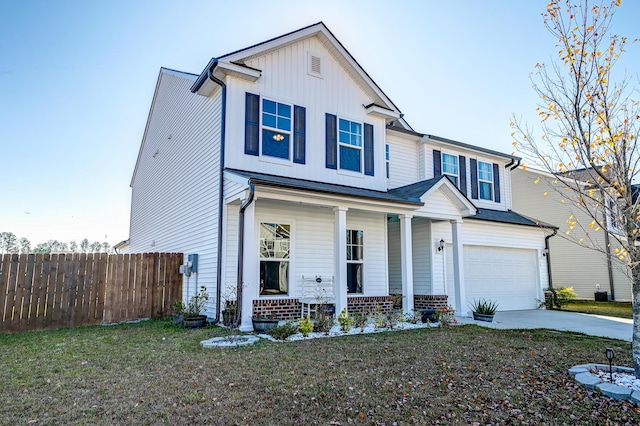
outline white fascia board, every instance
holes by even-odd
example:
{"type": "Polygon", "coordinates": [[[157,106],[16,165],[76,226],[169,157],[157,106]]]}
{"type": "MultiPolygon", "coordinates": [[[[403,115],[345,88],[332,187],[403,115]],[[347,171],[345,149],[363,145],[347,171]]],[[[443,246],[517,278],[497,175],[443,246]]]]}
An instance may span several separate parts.
{"type": "Polygon", "coordinates": [[[493,153],[488,150],[481,147],[476,148],[472,145],[463,143],[458,144],[456,143],[449,143],[429,137],[429,135],[424,135],[421,140],[422,143],[428,143],[433,146],[451,149],[452,151],[465,152],[468,156],[472,155],[480,157],[492,158],[497,162],[506,164],[512,160],[511,155],[497,152],[493,153]]]}
{"type": "Polygon", "coordinates": [[[449,179],[442,179],[421,196],[421,201],[426,204],[428,197],[436,191],[442,190],[447,197],[459,208],[462,216],[472,216],[476,214],[477,210],[476,206],[460,193],[460,192],[449,179]]]}
{"type": "Polygon", "coordinates": [[[260,199],[268,199],[330,207],[342,206],[353,209],[394,214],[406,214],[414,211],[421,206],[403,206],[396,203],[386,202],[377,202],[373,200],[321,193],[306,192],[302,192],[290,189],[280,188],[265,186],[256,187],[256,197],[260,199]]]}
{"type": "Polygon", "coordinates": [[[391,110],[375,105],[371,105],[365,109],[367,114],[371,115],[376,117],[383,118],[389,122],[393,121],[400,118],[400,113],[396,111],[391,110]]]}
{"type": "Polygon", "coordinates": [[[213,73],[215,77],[221,80],[228,75],[251,82],[255,82],[262,74],[260,70],[249,68],[226,62],[218,62],[218,63],[213,73]]]}

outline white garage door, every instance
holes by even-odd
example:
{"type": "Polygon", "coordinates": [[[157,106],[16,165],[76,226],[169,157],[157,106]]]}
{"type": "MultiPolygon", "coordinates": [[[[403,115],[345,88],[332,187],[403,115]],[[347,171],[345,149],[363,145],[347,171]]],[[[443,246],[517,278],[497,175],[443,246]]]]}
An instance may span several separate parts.
{"type": "MultiPolygon", "coordinates": [[[[498,310],[512,310],[533,309],[537,307],[538,289],[538,266],[536,250],[503,248],[480,246],[464,246],[463,252],[466,289],[466,303],[462,304],[467,307],[473,300],[482,298],[496,300],[499,304],[498,310]]],[[[455,295],[453,283],[453,265],[450,249],[447,258],[447,279],[449,298],[453,302],[455,295]]]]}

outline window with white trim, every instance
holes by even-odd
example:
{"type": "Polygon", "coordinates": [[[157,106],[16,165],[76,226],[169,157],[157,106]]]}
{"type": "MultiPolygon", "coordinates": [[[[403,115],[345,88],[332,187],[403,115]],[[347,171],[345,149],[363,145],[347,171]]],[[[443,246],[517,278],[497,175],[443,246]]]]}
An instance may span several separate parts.
{"type": "Polygon", "coordinates": [[[260,223],[259,237],[260,251],[260,295],[286,295],[288,292],[290,253],[290,233],[291,227],[287,224],[265,223],[260,223]]]}
{"type": "Polygon", "coordinates": [[[278,102],[267,99],[262,99],[262,155],[274,157],[289,160],[291,157],[291,141],[292,119],[292,105],[278,102]]]}
{"type": "Polygon", "coordinates": [[[363,294],[363,281],[364,249],[363,230],[347,230],[347,236],[346,240],[347,248],[347,292],[350,293],[363,294]]]}
{"type": "Polygon", "coordinates": [[[362,123],[355,122],[340,118],[338,120],[338,137],[339,167],[340,169],[358,172],[362,172],[362,163],[363,155],[362,150],[363,140],[362,123]]]}
{"type": "Polygon", "coordinates": [[[390,157],[389,144],[386,144],[385,147],[385,151],[386,171],[386,176],[388,180],[390,176],[390,167],[389,163],[390,157]]]}
{"type": "Polygon", "coordinates": [[[442,174],[446,175],[457,187],[459,180],[459,160],[457,155],[453,155],[442,153],[442,174]]]}
{"type": "Polygon", "coordinates": [[[479,193],[479,199],[484,200],[493,201],[493,167],[491,163],[487,163],[478,161],[477,165],[479,193]]]}

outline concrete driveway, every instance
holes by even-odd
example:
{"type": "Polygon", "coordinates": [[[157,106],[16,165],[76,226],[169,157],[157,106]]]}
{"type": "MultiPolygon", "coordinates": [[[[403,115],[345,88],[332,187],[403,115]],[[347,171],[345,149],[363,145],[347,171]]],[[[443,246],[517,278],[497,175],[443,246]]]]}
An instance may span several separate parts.
{"type": "Polygon", "coordinates": [[[619,318],[552,310],[525,310],[521,311],[507,311],[497,312],[492,323],[477,321],[467,317],[457,317],[459,322],[465,324],[475,324],[486,327],[498,329],[532,329],[541,328],[577,332],[593,336],[606,337],[628,341],[632,341],[632,320],[619,318]]]}

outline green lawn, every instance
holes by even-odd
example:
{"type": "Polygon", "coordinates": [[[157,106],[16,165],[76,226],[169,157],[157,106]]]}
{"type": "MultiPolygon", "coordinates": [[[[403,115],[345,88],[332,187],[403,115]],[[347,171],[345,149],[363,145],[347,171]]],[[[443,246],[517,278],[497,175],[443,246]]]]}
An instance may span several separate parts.
{"type": "Polygon", "coordinates": [[[389,424],[428,423],[458,424],[639,424],[640,416],[634,404],[618,402],[578,386],[566,371],[575,364],[605,361],[604,348],[613,347],[618,365],[631,365],[629,343],[620,341],[552,331],[495,330],[472,326],[368,334],[285,343],[259,342],[256,346],[237,349],[202,349],[198,342],[223,331],[214,327],[190,331],[173,327],[166,319],[135,324],[71,329],[0,336],[0,424],[222,424],[389,424]]]}
{"type": "Polygon", "coordinates": [[[633,317],[631,302],[599,302],[587,300],[575,300],[570,303],[561,309],[568,311],[617,317],[632,319],[633,317]]]}

